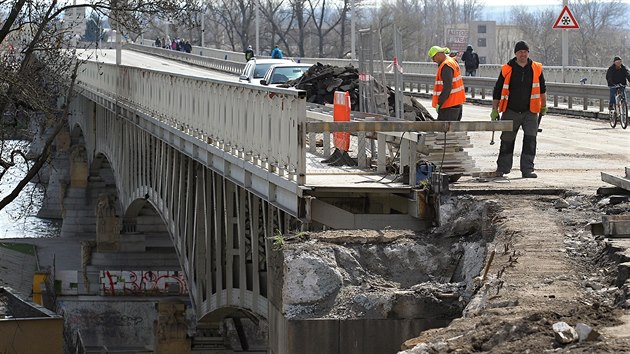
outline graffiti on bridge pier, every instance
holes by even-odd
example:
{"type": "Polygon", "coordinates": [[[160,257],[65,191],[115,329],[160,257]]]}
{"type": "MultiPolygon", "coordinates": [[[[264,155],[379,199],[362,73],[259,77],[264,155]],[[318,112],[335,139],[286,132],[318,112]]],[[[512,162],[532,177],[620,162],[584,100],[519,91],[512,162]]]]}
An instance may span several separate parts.
{"type": "Polygon", "coordinates": [[[188,295],[188,289],[183,272],[179,271],[110,271],[100,271],[100,283],[101,295],[106,296],[144,296],[167,295],[188,295]]]}

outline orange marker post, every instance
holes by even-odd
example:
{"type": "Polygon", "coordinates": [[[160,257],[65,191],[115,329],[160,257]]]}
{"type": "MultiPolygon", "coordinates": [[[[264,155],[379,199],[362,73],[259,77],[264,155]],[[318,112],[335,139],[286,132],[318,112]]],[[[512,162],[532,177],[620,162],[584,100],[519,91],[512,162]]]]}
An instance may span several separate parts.
{"type": "MultiPolygon", "coordinates": [[[[350,114],[351,110],[350,97],[349,92],[335,91],[334,96],[334,100],[333,117],[335,122],[340,121],[350,121],[350,114]]],[[[350,132],[333,132],[333,139],[334,147],[345,152],[349,151],[350,136],[350,132]]]]}

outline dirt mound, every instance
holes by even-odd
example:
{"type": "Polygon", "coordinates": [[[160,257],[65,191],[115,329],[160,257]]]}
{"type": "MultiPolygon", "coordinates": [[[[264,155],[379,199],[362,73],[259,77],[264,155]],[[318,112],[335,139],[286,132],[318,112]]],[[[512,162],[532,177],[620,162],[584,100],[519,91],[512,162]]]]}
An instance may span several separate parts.
{"type": "Polygon", "coordinates": [[[410,353],[441,353],[448,352],[469,353],[482,351],[496,353],[540,353],[557,349],[580,353],[617,353],[630,352],[630,334],[613,328],[623,323],[619,321],[628,305],[628,281],[619,287],[615,286],[619,259],[612,260],[610,242],[591,235],[589,221],[600,221],[603,213],[630,213],[630,203],[612,204],[604,198],[571,194],[560,197],[512,196],[493,196],[487,198],[496,202],[501,210],[494,221],[498,232],[492,246],[497,251],[489,270],[489,280],[482,286],[464,311],[464,317],[454,320],[448,327],[426,331],[402,345],[410,353]],[[580,322],[602,333],[598,340],[560,344],[554,337],[553,324],[562,321],[574,327],[580,322]]]}

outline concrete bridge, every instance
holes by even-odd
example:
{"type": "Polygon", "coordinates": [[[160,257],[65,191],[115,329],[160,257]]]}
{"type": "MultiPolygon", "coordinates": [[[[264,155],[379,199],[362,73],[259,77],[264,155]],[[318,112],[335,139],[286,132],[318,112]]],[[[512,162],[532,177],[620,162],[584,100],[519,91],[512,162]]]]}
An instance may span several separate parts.
{"type": "MultiPolygon", "coordinates": [[[[465,139],[465,131],[512,129],[507,122],[421,122],[363,121],[351,123],[333,123],[326,112],[308,111],[303,91],[265,88],[239,83],[218,73],[194,73],[171,62],[166,68],[147,55],[126,53],[123,65],[88,59],[81,71],[67,131],[60,135],[56,148],[69,154],[69,175],[60,183],[61,194],[95,198],[96,204],[89,206],[62,201],[61,215],[75,220],[64,224],[66,230],[85,231],[96,228],[96,243],[82,247],[83,259],[106,253],[117,254],[119,264],[126,264],[124,253],[139,254],[158,244],[175,246],[176,259],[168,255],[152,266],[154,270],[171,269],[176,262],[184,273],[187,290],[198,322],[214,322],[237,312],[268,321],[269,349],[275,353],[294,352],[296,342],[313,334],[304,331],[299,338],[296,323],[285,319],[282,310],[282,264],[270,259],[273,237],[285,237],[303,230],[340,229],[376,229],[394,228],[422,230],[436,222],[431,212],[438,200],[433,192],[415,184],[415,161],[438,131],[444,138],[465,139]],[[353,139],[359,167],[335,167],[322,164],[321,160],[329,154],[330,130],[358,132],[353,139]],[[396,174],[385,173],[386,161],[396,155],[401,167],[409,166],[411,184],[401,182],[396,174]],[[395,141],[395,154],[385,148],[395,141]],[[295,333],[290,342],[286,333],[295,333]]],[[[99,282],[85,278],[84,287],[99,287],[99,282]]],[[[442,179],[434,184],[445,187],[442,179]]]]}

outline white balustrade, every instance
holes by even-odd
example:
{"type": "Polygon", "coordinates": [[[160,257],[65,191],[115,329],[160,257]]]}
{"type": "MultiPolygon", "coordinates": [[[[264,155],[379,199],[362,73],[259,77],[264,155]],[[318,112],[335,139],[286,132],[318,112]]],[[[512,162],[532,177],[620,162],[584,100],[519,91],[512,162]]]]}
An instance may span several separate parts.
{"type": "Polygon", "coordinates": [[[132,67],[90,62],[86,62],[79,75],[79,86],[121,102],[190,135],[220,147],[225,151],[298,183],[302,185],[305,172],[305,149],[300,144],[304,139],[300,138],[302,122],[306,119],[306,104],[303,92],[289,89],[260,89],[255,86],[214,79],[205,79],[132,67]]]}

